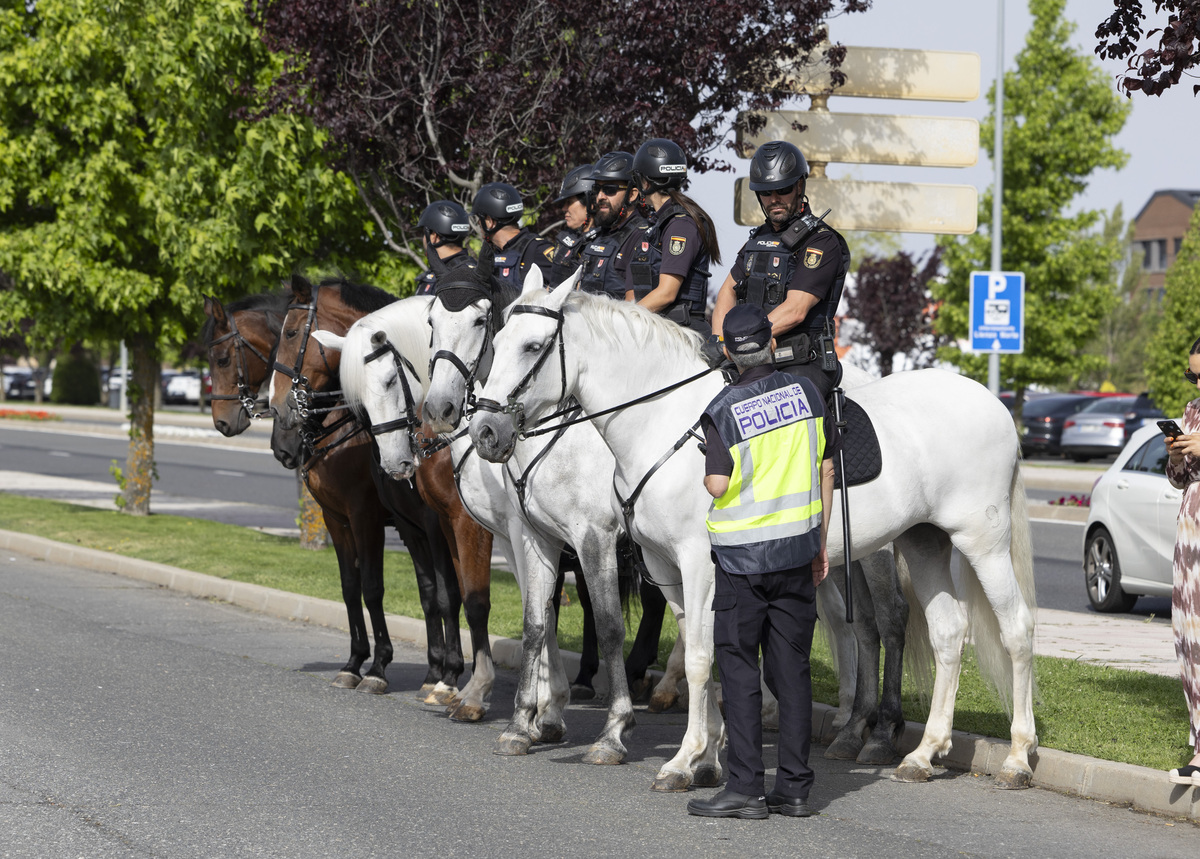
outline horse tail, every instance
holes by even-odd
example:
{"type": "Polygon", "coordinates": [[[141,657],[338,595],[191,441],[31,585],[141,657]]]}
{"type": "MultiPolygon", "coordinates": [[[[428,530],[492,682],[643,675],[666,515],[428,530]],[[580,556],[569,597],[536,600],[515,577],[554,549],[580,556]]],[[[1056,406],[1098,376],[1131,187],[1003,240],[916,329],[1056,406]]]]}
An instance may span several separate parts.
{"type": "Polygon", "coordinates": [[[893,553],[898,580],[904,597],[909,607],[904,646],[904,669],[908,687],[916,693],[923,707],[927,708],[931,699],[934,680],[934,657],[925,614],[913,590],[910,568],[902,552],[893,543],[893,553]]]}
{"type": "Polygon", "coordinates": [[[621,607],[627,624],[631,623],[632,609],[640,603],[640,594],[643,577],[642,573],[643,567],[634,544],[627,534],[623,533],[619,536],[616,546],[618,569],[618,591],[621,607]]]}
{"type": "MultiPolygon", "coordinates": [[[[1012,716],[1012,688],[1013,666],[1009,655],[1003,644],[998,617],[987,598],[976,572],[964,556],[961,570],[965,585],[969,627],[977,660],[981,674],[998,695],[1008,718],[1012,716]]],[[[1024,603],[1036,620],[1036,597],[1033,570],[1032,542],[1023,479],[1018,460],[1010,484],[1010,539],[1009,554],[1015,578],[1024,603]]]]}

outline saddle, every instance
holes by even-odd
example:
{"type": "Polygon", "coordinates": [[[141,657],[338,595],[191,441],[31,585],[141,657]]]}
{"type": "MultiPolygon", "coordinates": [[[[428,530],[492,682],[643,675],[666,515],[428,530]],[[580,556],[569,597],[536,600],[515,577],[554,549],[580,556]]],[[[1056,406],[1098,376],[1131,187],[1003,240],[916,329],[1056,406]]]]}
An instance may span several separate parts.
{"type": "MultiPolygon", "coordinates": [[[[847,397],[844,402],[843,417],[847,424],[842,439],[842,456],[847,474],[847,486],[855,486],[869,482],[878,477],[882,469],[882,459],[878,439],[870,418],[862,407],[847,397]]],[[[835,488],[842,488],[843,482],[839,459],[834,457],[835,488]]],[[[826,413],[832,415],[831,409],[826,413]]]]}

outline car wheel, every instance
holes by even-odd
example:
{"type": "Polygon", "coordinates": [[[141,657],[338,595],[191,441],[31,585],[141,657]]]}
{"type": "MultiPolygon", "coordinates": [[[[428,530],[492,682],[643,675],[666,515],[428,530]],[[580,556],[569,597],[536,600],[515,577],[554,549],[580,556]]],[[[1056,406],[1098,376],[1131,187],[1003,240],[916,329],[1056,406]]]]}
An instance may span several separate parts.
{"type": "Polygon", "coordinates": [[[1120,567],[1116,550],[1109,532],[1101,527],[1089,536],[1085,548],[1084,567],[1086,588],[1091,605],[1097,612],[1127,612],[1131,610],[1138,596],[1124,593],[1120,584],[1120,567]]]}
{"type": "Polygon", "coordinates": [[[1070,457],[1074,462],[1081,463],[1085,463],[1090,461],[1091,457],[1086,455],[1078,454],[1071,454],[1070,457]]]}

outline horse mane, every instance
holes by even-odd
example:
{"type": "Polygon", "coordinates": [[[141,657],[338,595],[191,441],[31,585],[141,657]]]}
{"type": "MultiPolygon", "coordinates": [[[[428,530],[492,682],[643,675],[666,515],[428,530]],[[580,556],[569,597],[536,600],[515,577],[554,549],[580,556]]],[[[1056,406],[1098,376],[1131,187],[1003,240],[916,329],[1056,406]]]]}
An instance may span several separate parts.
{"type": "MultiPolygon", "coordinates": [[[[269,327],[278,329],[281,325],[292,296],[291,291],[278,291],[247,296],[223,305],[226,316],[239,312],[248,311],[261,312],[266,315],[269,327]]],[[[200,335],[200,343],[208,345],[214,338],[216,321],[213,317],[206,316],[200,335]]]]}
{"type": "Polygon", "coordinates": [[[319,287],[335,287],[339,288],[341,299],[350,309],[367,313],[372,313],[398,301],[398,297],[379,288],[368,284],[358,283],[341,276],[331,276],[321,280],[319,287]]]}
{"type": "Polygon", "coordinates": [[[366,389],[366,370],[365,357],[376,348],[370,340],[376,331],[383,331],[399,353],[410,361],[416,372],[422,392],[429,387],[428,362],[431,331],[428,321],[429,306],[433,300],[431,296],[414,296],[397,300],[355,322],[347,332],[339,368],[342,390],[348,404],[360,415],[364,412],[364,396],[366,389]]]}
{"type": "Polygon", "coordinates": [[[506,310],[521,296],[521,290],[516,286],[506,281],[493,279],[491,283],[492,291],[493,312],[506,310]]]}
{"type": "MultiPolygon", "coordinates": [[[[575,290],[568,297],[563,309],[569,313],[578,313],[594,338],[605,340],[615,348],[627,350],[632,356],[649,347],[658,359],[660,352],[667,356],[677,356],[682,360],[703,359],[700,350],[704,340],[698,333],[650,311],[635,303],[575,290]]],[[[550,294],[538,289],[522,295],[518,301],[522,304],[545,305],[550,294]]],[[[506,311],[506,321],[510,311],[506,311]]]]}

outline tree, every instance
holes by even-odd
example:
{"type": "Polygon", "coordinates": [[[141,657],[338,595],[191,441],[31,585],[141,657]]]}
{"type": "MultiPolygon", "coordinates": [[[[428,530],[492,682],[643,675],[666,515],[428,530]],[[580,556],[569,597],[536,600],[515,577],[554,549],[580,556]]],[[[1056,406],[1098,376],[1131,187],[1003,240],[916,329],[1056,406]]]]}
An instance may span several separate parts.
{"type": "MultiPolygon", "coordinates": [[[[286,71],[271,88],[269,108],[304,113],[329,132],[340,163],[351,176],[394,251],[418,257],[412,227],[424,205],[437,198],[455,198],[468,205],[483,182],[506,181],[520,188],[534,209],[570,168],[616,148],[633,148],[654,135],[671,138],[692,154],[695,171],[726,167],[716,153],[728,134],[729,120],[741,109],[770,110],[791,94],[780,77],[779,58],[807,62],[827,33],[823,21],[833,12],[864,11],[871,0],[736,0],[715,4],[667,0],[643,5],[620,0],[497,0],[486,4],[461,0],[417,4],[404,0],[326,3],[303,0],[247,0],[247,6],[270,48],[287,56],[286,71]]],[[[845,49],[837,45],[823,52],[835,69],[845,49]]]]}
{"type": "MultiPolygon", "coordinates": [[[[1095,35],[1099,42],[1095,52],[1103,58],[1128,59],[1127,72],[1119,77],[1119,85],[1129,97],[1136,91],[1157,96],[1180,82],[1182,75],[1200,64],[1200,51],[1196,48],[1200,37],[1200,0],[1153,0],[1155,13],[1169,13],[1166,27],[1143,30],[1145,0],[1113,0],[1114,13],[1098,26],[1095,35]],[[1158,37],[1157,45],[1136,53],[1138,44],[1143,38],[1151,39],[1158,37]]],[[[1193,96],[1200,92],[1200,84],[1193,85],[1193,96]]]]}
{"type": "Polygon", "coordinates": [[[881,375],[886,376],[892,372],[896,354],[910,355],[916,368],[929,366],[935,354],[936,341],[933,329],[934,309],[928,286],[938,273],[942,253],[940,248],[934,248],[922,263],[903,250],[888,258],[868,256],[859,264],[853,290],[848,293],[847,313],[861,325],[849,338],[875,351],[881,375]]]}
{"type": "Polygon", "coordinates": [[[1196,397],[1196,386],[1186,381],[1182,375],[1187,368],[1187,359],[1191,345],[1200,335],[1200,207],[1193,212],[1187,234],[1166,277],[1161,319],[1148,348],[1147,377],[1149,390],[1156,405],[1170,416],[1180,416],[1187,402],[1196,397]]]}
{"type": "MultiPolygon", "coordinates": [[[[1001,356],[1002,386],[1014,388],[1018,404],[1027,385],[1060,385],[1079,371],[1100,366],[1100,358],[1079,355],[1115,302],[1110,278],[1113,266],[1124,251],[1119,239],[1095,231],[1101,215],[1096,211],[1069,212],[1072,202],[1084,190],[1094,169],[1123,167],[1128,156],[1110,142],[1126,121],[1130,107],[1115,93],[1094,60],[1070,46],[1071,27],[1063,18],[1064,0],[1030,0],[1034,21],[1014,70],[1005,74],[1002,252],[1001,269],[1026,273],[1024,354],[1001,356]]],[[[941,301],[936,326],[938,333],[960,339],[968,334],[969,278],[971,271],[990,269],[992,190],[980,200],[979,220],[982,230],[973,235],[944,241],[947,278],[933,287],[934,296],[941,301]]],[[[941,347],[938,355],[978,379],[986,378],[987,356],[966,354],[957,344],[941,347]]],[[[989,93],[993,114],[981,126],[982,145],[993,158],[994,89],[989,93]]]]}
{"type": "Polygon", "coordinates": [[[268,86],[277,68],[247,21],[240,0],[4,0],[0,5],[0,268],[11,276],[17,288],[0,293],[0,326],[31,318],[30,341],[126,340],[132,359],[130,452],[124,473],[123,500],[129,512],[148,513],[153,459],[153,393],[157,387],[161,344],[182,341],[200,314],[202,291],[228,298],[275,286],[291,267],[306,259],[377,264],[383,249],[360,210],[352,184],[325,166],[322,136],[303,118],[282,115],[254,124],[238,121],[237,112],[256,107],[244,85],[268,86]]]}

